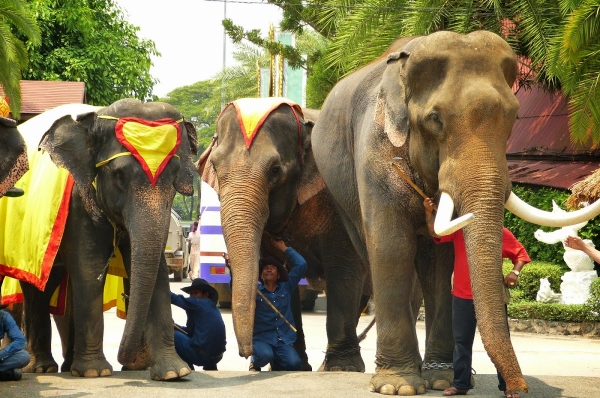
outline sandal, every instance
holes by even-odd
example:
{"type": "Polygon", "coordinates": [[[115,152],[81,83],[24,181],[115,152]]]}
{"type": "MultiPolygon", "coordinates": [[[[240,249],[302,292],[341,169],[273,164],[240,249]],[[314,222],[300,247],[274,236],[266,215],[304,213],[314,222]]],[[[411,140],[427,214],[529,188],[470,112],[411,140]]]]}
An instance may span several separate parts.
{"type": "MultiPolygon", "coordinates": [[[[469,390],[467,389],[459,389],[453,386],[451,386],[443,391],[443,396],[465,395],[467,394],[469,390]]],[[[510,398],[512,397],[508,397],[506,398],[510,398]]],[[[519,397],[515,397],[513,398],[517,398],[519,397]]]]}
{"type": "Polygon", "coordinates": [[[504,393],[506,398],[520,398],[520,394],[517,392],[512,392],[512,393],[507,390],[505,390],[504,393]]]}

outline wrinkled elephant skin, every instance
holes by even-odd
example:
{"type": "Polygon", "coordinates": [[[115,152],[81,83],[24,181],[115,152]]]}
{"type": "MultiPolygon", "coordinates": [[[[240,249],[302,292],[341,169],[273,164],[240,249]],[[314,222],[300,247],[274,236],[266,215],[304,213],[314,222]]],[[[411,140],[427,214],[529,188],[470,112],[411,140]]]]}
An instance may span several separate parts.
{"type": "Polygon", "coordinates": [[[24,141],[16,126],[15,120],[0,117],[0,197],[5,195],[28,169],[28,164],[26,146],[24,141]]]}
{"type": "MultiPolygon", "coordinates": [[[[158,102],[143,103],[133,99],[122,99],[105,108],[78,105],[75,111],[64,111],[36,117],[50,119],[34,126],[47,126],[39,147],[47,152],[55,164],[68,170],[74,180],[67,219],[55,262],[46,290],[52,292],[58,282],[51,276],[61,268],[68,270],[73,295],[73,356],[70,368],[71,375],[91,377],[112,375],[112,368],[103,354],[103,290],[107,263],[113,254],[115,238],[123,258],[128,277],[125,281],[127,304],[127,318],[118,356],[119,362],[129,369],[149,368],[152,380],[164,380],[183,377],[191,372],[186,363],[179,358],[174,349],[168,273],[164,255],[173,199],[176,191],[186,195],[193,194],[193,176],[196,172],[192,159],[197,150],[196,132],[187,128],[179,111],[167,104],[158,102]],[[130,144],[138,137],[125,123],[121,134],[129,141],[122,144],[117,119],[135,117],[152,127],[151,140],[139,138],[143,142],[159,142],[164,145],[138,151],[144,162],[131,155],[130,144]],[[162,166],[151,175],[143,166],[153,164],[152,155],[162,160],[162,166]],[[157,127],[152,121],[171,119],[169,127],[157,127]]],[[[49,294],[22,284],[25,297],[26,326],[31,348],[39,362],[31,367],[34,372],[47,371],[53,363],[50,348],[50,325],[47,313],[49,294]]]]}
{"type": "Polygon", "coordinates": [[[480,332],[487,352],[513,391],[526,391],[527,387],[510,341],[502,297],[501,242],[504,203],[511,188],[505,156],[506,143],[517,115],[519,105],[511,89],[517,74],[517,58],[505,40],[492,33],[479,31],[466,35],[441,31],[424,37],[399,39],[379,59],[343,79],[331,91],[322,108],[319,120],[313,130],[312,145],[317,166],[341,211],[345,224],[359,251],[368,253],[372,274],[378,326],[377,369],[371,381],[371,389],[379,393],[404,395],[423,394],[426,388],[443,388],[452,377],[452,371],[443,371],[435,364],[452,362],[450,278],[453,255],[440,253],[447,248],[432,246],[424,221],[423,200],[390,166],[391,159],[399,156],[398,166],[430,197],[444,191],[453,199],[458,216],[473,212],[475,220],[463,229],[471,272],[474,300],[480,332]],[[415,334],[409,293],[416,268],[422,286],[427,316],[427,338],[425,356],[422,363],[415,334]]]}
{"type": "MultiPolygon", "coordinates": [[[[365,371],[356,334],[356,328],[363,296],[370,296],[370,279],[367,266],[362,263],[336,214],[334,204],[315,167],[310,144],[310,136],[314,120],[318,117],[318,111],[306,109],[297,120],[290,105],[284,103],[268,115],[249,149],[246,147],[234,107],[225,108],[217,123],[218,145],[210,155],[208,167],[213,167],[218,179],[222,226],[231,264],[233,281],[232,314],[241,357],[252,355],[252,335],[259,259],[261,255],[261,239],[264,232],[283,238],[307,260],[308,268],[306,275],[309,282],[326,280],[327,302],[327,325],[328,345],[323,370],[365,371]]],[[[268,248],[268,238],[262,248],[281,258],[282,254],[275,247],[268,248]]]]}

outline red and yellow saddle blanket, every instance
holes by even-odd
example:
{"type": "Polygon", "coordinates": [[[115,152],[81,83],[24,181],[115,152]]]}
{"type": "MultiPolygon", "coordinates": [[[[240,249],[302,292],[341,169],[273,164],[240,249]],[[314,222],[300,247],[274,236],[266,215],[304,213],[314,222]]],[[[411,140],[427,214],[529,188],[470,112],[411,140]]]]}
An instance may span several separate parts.
{"type": "MultiPolygon", "coordinates": [[[[40,140],[55,119],[75,112],[73,107],[63,106],[42,114],[19,126],[27,145],[30,169],[15,185],[26,192],[19,198],[0,198],[0,278],[3,278],[1,304],[19,303],[24,299],[18,281],[26,281],[41,290],[45,289],[64,232],[74,180],[66,169],[58,168],[47,153],[37,150],[40,140]]],[[[118,154],[98,165],[99,166],[122,154],[132,155],[140,162],[153,185],[169,160],[175,155],[181,139],[181,129],[178,122],[171,119],[153,121],[131,118],[118,118],[115,130],[116,137],[130,152],[118,154]]],[[[117,306],[117,314],[124,318],[123,279],[127,277],[119,251],[110,262],[104,289],[104,310],[117,306]]],[[[60,315],[64,313],[67,287],[66,278],[52,297],[52,312],[60,315]]],[[[78,104],[77,113],[96,111],[97,107],[78,104]]]]}
{"type": "Polygon", "coordinates": [[[299,115],[303,116],[302,108],[296,103],[286,98],[280,97],[267,97],[263,98],[245,98],[239,99],[228,104],[221,113],[229,106],[234,106],[236,110],[241,129],[247,148],[250,148],[251,144],[268,116],[273,111],[283,104],[290,106],[294,112],[299,124],[299,115]]]}

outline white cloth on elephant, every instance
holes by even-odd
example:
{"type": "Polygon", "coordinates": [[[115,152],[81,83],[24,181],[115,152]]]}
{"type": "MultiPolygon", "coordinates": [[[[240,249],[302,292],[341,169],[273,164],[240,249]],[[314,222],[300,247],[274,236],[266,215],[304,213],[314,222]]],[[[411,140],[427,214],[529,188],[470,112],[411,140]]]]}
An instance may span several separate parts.
{"type": "Polygon", "coordinates": [[[200,250],[200,232],[198,228],[197,230],[189,233],[187,240],[191,243],[191,247],[189,261],[189,272],[188,277],[192,280],[199,277],[200,250]]]}

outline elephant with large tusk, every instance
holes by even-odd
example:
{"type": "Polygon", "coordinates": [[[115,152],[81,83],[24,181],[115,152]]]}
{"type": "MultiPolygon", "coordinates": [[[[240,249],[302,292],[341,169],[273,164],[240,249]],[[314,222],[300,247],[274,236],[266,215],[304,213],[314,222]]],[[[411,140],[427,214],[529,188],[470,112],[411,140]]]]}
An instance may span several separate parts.
{"type": "Polygon", "coordinates": [[[312,134],[312,145],[317,166],[339,209],[345,225],[358,250],[371,265],[378,326],[377,367],[370,386],[372,390],[384,394],[412,395],[424,393],[426,388],[443,389],[452,378],[439,363],[452,363],[450,277],[453,256],[442,247],[432,247],[424,222],[422,199],[390,166],[390,159],[401,157],[402,161],[393,163],[406,174],[430,197],[439,196],[439,210],[435,225],[436,234],[446,234],[463,227],[471,276],[477,320],[485,348],[512,391],[528,390],[511,343],[504,314],[501,249],[504,206],[529,221],[554,226],[573,224],[599,214],[600,204],[560,217],[526,207],[513,195],[504,151],[520,106],[511,89],[517,76],[517,57],[505,40],[490,32],[478,31],[465,35],[449,32],[437,32],[428,36],[399,39],[378,59],[341,80],[328,95],[312,134]],[[424,361],[419,352],[410,300],[415,268],[422,286],[427,316],[427,339],[424,361]],[[454,212],[458,220],[451,220],[454,212]]]}

